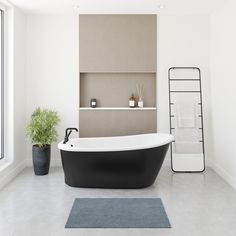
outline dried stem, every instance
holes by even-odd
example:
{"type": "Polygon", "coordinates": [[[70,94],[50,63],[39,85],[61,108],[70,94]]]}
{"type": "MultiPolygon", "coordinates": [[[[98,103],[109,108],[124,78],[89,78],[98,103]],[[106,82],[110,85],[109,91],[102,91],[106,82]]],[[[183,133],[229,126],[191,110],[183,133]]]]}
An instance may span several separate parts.
{"type": "Polygon", "coordinates": [[[144,86],[143,84],[136,84],[136,85],[138,96],[140,100],[143,100],[144,86]]]}

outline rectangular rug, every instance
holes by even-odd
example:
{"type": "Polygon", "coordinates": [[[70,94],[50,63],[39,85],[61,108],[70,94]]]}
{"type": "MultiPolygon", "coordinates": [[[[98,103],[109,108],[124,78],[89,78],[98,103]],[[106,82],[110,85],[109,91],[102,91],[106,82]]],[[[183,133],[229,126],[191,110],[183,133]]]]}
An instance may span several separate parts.
{"type": "Polygon", "coordinates": [[[65,228],[171,228],[171,226],[163,205],[160,198],[77,198],[74,202],[69,217],[65,226],[65,228]]]}

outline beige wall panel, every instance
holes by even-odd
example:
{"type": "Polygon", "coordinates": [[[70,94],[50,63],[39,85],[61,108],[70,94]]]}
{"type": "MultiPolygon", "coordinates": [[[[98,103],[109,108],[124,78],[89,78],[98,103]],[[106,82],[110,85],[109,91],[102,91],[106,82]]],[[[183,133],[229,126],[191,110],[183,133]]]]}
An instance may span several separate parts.
{"type": "Polygon", "coordinates": [[[156,111],[146,111],[142,110],[138,111],[99,111],[80,111],[80,118],[79,133],[80,137],[97,137],[114,136],[131,135],[138,134],[151,133],[156,132],[156,111]]]}
{"type": "Polygon", "coordinates": [[[156,86],[156,73],[80,73],[80,107],[90,107],[90,98],[96,98],[97,100],[98,107],[128,107],[128,102],[130,97],[132,93],[137,94],[136,84],[144,84],[144,94],[143,98],[145,107],[155,107],[156,103],[156,98],[155,94],[156,86]]]}
{"type": "Polygon", "coordinates": [[[80,15],[79,23],[79,27],[80,67],[80,72],[156,72],[156,15],[80,15]]]}

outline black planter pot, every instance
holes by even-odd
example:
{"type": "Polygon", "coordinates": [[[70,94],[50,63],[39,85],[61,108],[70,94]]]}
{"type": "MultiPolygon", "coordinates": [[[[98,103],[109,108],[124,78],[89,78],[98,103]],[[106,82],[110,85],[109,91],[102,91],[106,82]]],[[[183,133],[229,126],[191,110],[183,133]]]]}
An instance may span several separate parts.
{"type": "Polygon", "coordinates": [[[48,174],[50,165],[50,160],[51,146],[49,145],[45,145],[47,146],[40,147],[36,145],[33,145],[32,148],[33,163],[35,175],[44,175],[48,174]]]}

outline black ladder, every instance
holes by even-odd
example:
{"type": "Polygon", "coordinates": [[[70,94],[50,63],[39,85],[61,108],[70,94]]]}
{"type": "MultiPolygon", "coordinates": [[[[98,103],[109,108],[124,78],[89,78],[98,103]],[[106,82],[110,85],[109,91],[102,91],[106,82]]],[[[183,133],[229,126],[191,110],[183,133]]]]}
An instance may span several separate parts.
{"type": "Polygon", "coordinates": [[[202,145],[202,156],[203,160],[201,160],[202,166],[197,169],[186,169],[181,170],[181,168],[176,170],[173,164],[174,160],[173,159],[174,154],[173,153],[173,146],[175,143],[174,141],[171,145],[171,167],[174,172],[203,172],[205,169],[205,155],[204,140],[203,117],[202,91],[201,76],[201,72],[200,68],[196,67],[171,67],[168,72],[169,94],[169,113],[170,129],[170,133],[175,136],[175,127],[173,126],[175,117],[173,110],[175,104],[174,100],[174,96],[180,95],[184,98],[185,95],[195,96],[197,100],[197,104],[200,106],[198,110],[199,112],[198,117],[200,120],[200,127],[197,127],[201,133],[199,140],[202,145]],[[188,73],[196,76],[197,77],[188,76],[188,73]],[[179,75],[181,71],[183,73],[183,77],[179,75]],[[175,72],[177,75],[175,78],[175,72]]]}

